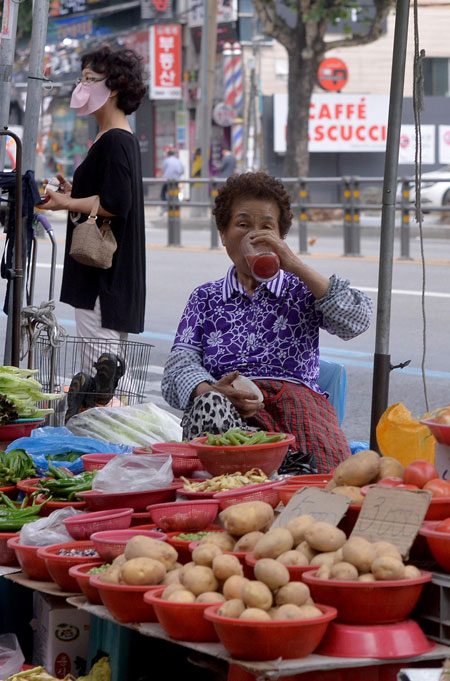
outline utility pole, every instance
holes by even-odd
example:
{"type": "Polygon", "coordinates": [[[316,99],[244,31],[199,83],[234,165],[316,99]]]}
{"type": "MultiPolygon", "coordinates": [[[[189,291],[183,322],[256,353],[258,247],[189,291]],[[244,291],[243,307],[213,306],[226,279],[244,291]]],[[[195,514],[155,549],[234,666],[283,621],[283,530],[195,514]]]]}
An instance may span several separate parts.
{"type": "MultiPolygon", "coordinates": [[[[2,36],[0,40],[0,130],[8,125],[9,121],[13,66],[14,60],[16,40],[19,3],[5,0],[3,5],[2,36]]],[[[0,170],[4,170],[5,162],[6,136],[2,135],[0,138],[0,170]]]]}
{"type": "Polygon", "coordinates": [[[201,46],[201,63],[200,78],[201,98],[197,111],[198,116],[196,122],[196,135],[197,147],[201,149],[202,167],[202,177],[209,177],[209,157],[211,134],[211,122],[214,87],[214,83],[216,56],[217,24],[217,4],[216,0],[203,0],[204,22],[202,27],[201,46]]]}
{"type": "Polygon", "coordinates": [[[32,28],[29,73],[28,78],[26,107],[24,121],[23,152],[23,171],[34,170],[42,95],[42,88],[44,77],[44,63],[49,7],[49,0],[41,0],[34,2],[32,28]]]}

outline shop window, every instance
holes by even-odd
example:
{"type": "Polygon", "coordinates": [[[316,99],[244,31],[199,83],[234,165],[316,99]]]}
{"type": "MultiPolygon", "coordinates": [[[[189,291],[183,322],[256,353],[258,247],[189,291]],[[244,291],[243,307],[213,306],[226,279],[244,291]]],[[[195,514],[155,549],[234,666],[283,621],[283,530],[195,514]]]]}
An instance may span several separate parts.
{"type": "Polygon", "coordinates": [[[428,96],[449,96],[450,92],[450,60],[447,58],[425,58],[423,63],[424,81],[424,93],[428,96]]]}

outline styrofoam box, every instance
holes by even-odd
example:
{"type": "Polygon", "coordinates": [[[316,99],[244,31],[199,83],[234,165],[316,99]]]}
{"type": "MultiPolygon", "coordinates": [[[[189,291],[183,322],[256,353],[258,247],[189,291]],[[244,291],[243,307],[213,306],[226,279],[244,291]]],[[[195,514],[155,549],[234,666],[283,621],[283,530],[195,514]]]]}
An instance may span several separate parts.
{"type": "Polygon", "coordinates": [[[70,605],[62,598],[52,596],[34,591],[33,596],[33,664],[44,666],[46,670],[57,678],[63,678],[69,673],[76,677],[85,673],[88,653],[90,618],[89,614],[70,605]]]}

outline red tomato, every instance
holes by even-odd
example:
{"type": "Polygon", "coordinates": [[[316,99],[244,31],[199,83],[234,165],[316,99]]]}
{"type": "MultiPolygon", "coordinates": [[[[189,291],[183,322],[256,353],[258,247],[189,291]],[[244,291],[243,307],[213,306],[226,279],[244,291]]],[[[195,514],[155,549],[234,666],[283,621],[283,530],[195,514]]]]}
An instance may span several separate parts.
{"type": "Polygon", "coordinates": [[[402,483],[395,486],[396,489],[405,489],[416,490],[420,488],[416,485],[410,484],[406,484],[402,483]]]}
{"type": "Polygon", "coordinates": [[[436,526],[436,530],[447,533],[450,533],[450,518],[448,518],[443,520],[436,526]]]}
{"type": "Polygon", "coordinates": [[[393,477],[388,477],[384,478],[376,483],[378,487],[379,486],[390,487],[395,487],[402,483],[403,483],[403,479],[399,477],[395,477],[391,476],[393,477]]]}
{"type": "Polygon", "coordinates": [[[406,466],[403,478],[403,481],[407,484],[417,485],[420,489],[430,480],[439,478],[439,474],[433,464],[425,460],[416,460],[406,466]]]}
{"type": "Polygon", "coordinates": [[[427,490],[432,492],[433,497],[450,497],[450,484],[442,479],[437,478],[428,481],[423,487],[424,490],[427,490]]]}

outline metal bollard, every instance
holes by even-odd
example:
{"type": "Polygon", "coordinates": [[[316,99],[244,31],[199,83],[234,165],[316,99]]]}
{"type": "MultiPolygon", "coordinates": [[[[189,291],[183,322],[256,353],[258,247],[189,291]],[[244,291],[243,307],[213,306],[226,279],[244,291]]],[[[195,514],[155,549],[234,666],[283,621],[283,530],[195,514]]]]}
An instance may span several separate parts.
{"type": "Polygon", "coordinates": [[[352,193],[350,180],[347,176],[342,178],[343,188],[343,208],[344,212],[343,221],[343,229],[344,251],[343,255],[346,256],[351,255],[351,243],[350,234],[352,215],[352,193]]]}
{"type": "Polygon", "coordinates": [[[307,200],[308,196],[307,186],[306,181],[300,178],[299,181],[299,253],[304,254],[308,253],[307,235],[308,223],[308,216],[305,204],[307,200]]]}
{"type": "Polygon", "coordinates": [[[356,256],[361,256],[360,247],[360,212],[359,208],[360,200],[360,194],[359,183],[356,178],[351,178],[351,187],[352,195],[351,199],[352,209],[352,218],[350,231],[351,251],[351,255],[356,256]]]}
{"type": "Polygon", "coordinates": [[[400,239],[400,259],[412,259],[410,255],[410,222],[409,207],[410,187],[410,183],[408,179],[402,177],[401,184],[402,188],[401,201],[401,216],[400,239]]]}
{"type": "Polygon", "coordinates": [[[169,180],[168,183],[168,246],[181,246],[180,214],[179,198],[178,196],[179,190],[177,181],[169,180]]]}
{"type": "Polygon", "coordinates": [[[214,206],[215,197],[216,197],[218,193],[217,184],[215,180],[216,179],[212,179],[210,196],[211,204],[210,229],[210,249],[215,249],[219,248],[219,235],[215,219],[212,213],[212,210],[214,206]]]}

